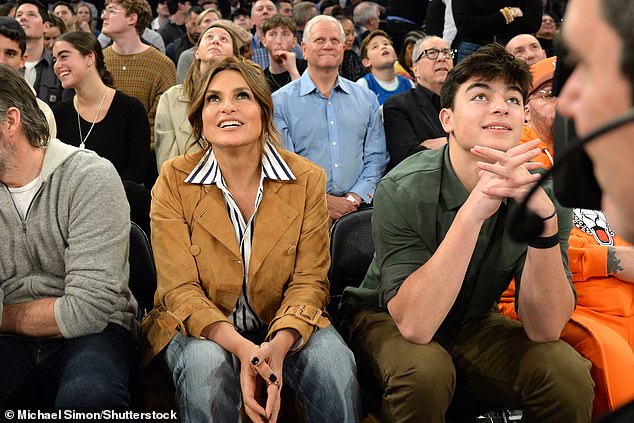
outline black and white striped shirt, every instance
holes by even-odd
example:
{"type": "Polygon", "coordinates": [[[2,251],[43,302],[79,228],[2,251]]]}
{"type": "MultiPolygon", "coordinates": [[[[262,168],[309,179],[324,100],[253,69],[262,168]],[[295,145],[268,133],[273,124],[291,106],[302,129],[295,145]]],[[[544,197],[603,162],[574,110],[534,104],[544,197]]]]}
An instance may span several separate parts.
{"type": "Polygon", "coordinates": [[[210,147],[197,165],[185,180],[186,183],[206,185],[215,184],[222,192],[230,219],[235,231],[242,257],[244,272],[241,294],[230,316],[232,323],[241,332],[259,329],[264,323],[256,314],[253,309],[248,294],[248,273],[256,214],[263,195],[263,178],[274,180],[295,180],[296,178],[289,167],[271,144],[267,143],[264,150],[260,183],[256,197],[254,213],[246,223],[233,197],[227,188],[214,154],[210,147]]]}

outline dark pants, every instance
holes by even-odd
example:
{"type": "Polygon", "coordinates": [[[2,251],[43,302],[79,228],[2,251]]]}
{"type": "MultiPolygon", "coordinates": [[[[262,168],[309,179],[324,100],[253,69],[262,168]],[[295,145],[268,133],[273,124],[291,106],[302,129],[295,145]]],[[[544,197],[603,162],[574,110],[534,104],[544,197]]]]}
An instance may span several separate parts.
{"type": "Polygon", "coordinates": [[[381,422],[443,422],[458,383],[468,397],[500,408],[523,409],[523,422],[590,422],[593,395],[593,383],[589,372],[590,364],[565,342],[536,343],[529,340],[519,322],[513,321],[498,313],[491,313],[483,319],[466,324],[460,331],[453,346],[448,351],[435,342],[424,345],[410,343],[403,338],[388,312],[362,310],[342,321],[342,332],[356,357],[360,382],[363,387],[368,381],[361,380],[362,374],[371,375],[382,391],[381,422]]]}
{"type": "Polygon", "coordinates": [[[102,410],[106,409],[125,410],[131,407],[129,388],[130,379],[136,366],[136,355],[134,341],[129,331],[118,325],[110,323],[103,332],[72,339],[52,339],[4,335],[0,337],[0,407],[5,408],[9,405],[13,406],[27,390],[44,392],[53,388],[55,408],[62,409],[89,410],[102,410]],[[33,374],[38,374],[38,386],[26,386],[34,380],[33,374]]]}

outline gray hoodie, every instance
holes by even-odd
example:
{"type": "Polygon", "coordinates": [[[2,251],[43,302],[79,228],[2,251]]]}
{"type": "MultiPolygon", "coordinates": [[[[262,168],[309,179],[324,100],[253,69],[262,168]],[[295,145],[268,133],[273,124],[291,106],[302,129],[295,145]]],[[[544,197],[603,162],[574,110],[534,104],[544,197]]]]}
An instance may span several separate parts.
{"type": "Polygon", "coordinates": [[[0,320],[4,304],[22,303],[43,298],[56,297],[54,312],[56,322],[64,338],[73,338],[102,332],[110,321],[121,325],[136,335],[138,324],[136,320],[137,304],[128,287],[129,273],[128,255],[130,223],[129,207],[121,181],[113,165],[89,150],[80,150],[52,138],[46,150],[41,173],[43,182],[33,199],[24,220],[19,215],[8,188],[0,183],[0,320]]]}

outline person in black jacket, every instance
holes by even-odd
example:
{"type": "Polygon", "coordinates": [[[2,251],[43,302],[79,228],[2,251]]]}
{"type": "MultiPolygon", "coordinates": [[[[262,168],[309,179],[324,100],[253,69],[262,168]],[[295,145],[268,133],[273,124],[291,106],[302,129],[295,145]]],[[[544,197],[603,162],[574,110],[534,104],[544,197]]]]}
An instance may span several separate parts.
{"type": "Polygon", "coordinates": [[[542,0],[491,0],[487,1],[471,0],[452,0],[452,7],[455,23],[458,31],[457,36],[459,41],[457,63],[480,47],[495,41],[503,45],[516,35],[523,33],[534,33],[541,27],[542,9],[542,0]]]}
{"type": "Polygon", "coordinates": [[[417,42],[414,47],[413,54],[413,68],[416,79],[416,87],[405,92],[390,97],[383,106],[384,126],[386,134],[387,147],[391,158],[388,168],[391,169],[407,157],[419,151],[442,147],[446,142],[446,134],[439,120],[440,104],[440,92],[447,74],[453,67],[453,52],[446,41],[436,36],[429,36],[417,42]]]}

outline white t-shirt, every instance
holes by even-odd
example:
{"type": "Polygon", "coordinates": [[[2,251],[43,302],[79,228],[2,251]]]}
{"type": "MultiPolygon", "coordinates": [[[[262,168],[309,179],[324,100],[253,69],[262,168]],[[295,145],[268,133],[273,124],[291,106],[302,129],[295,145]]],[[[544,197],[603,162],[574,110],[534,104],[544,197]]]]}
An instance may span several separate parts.
{"type": "Polygon", "coordinates": [[[42,179],[40,174],[34,180],[25,185],[21,187],[15,188],[8,188],[11,195],[15,205],[22,219],[26,218],[26,214],[31,203],[37,191],[42,183],[42,179]]]}
{"type": "Polygon", "coordinates": [[[39,61],[34,62],[26,61],[24,67],[24,77],[28,84],[32,87],[34,87],[35,81],[36,83],[37,73],[35,67],[39,62],[39,61]]]}

